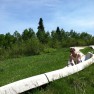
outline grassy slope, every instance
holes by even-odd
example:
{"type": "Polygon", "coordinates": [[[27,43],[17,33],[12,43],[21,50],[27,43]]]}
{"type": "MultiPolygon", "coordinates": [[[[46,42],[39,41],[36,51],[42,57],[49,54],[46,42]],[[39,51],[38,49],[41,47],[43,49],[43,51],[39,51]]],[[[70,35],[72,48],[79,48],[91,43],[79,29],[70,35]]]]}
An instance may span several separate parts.
{"type": "Polygon", "coordinates": [[[46,89],[40,89],[42,90],[37,89],[32,92],[34,93],[30,93],[33,91],[24,93],[22,94],[94,94],[94,71],[93,73],[94,67],[94,63],[93,65],[87,68],[80,72],[69,76],[65,78],[60,79],[56,81],[55,81],[46,87],[46,89]]]}
{"type": "MultiPolygon", "coordinates": [[[[45,88],[43,90],[43,87],[40,91],[40,89],[35,89],[33,92],[32,90],[28,92],[22,93],[25,94],[94,94],[94,70],[93,72],[94,68],[94,64],[90,66],[82,71],[80,71],[80,72],[69,76],[65,78],[60,79],[56,81],[55,81],[49,85],[45,88]]],[[[94,51],[94,50],[93,50],[89,48],[85,48],[84,50],[80,50],[85,54],[87,54],[88,51],[94,51]]]]}
{"type": "Polygon", "coordinates": [[[12,59],[1,61],[0,62],[0,86],[16,81],[27,77],[31,77],[31,76],[47,72],[58,69],[62,68],[67,64],[67,60],[69,52],[68,50],[70,49],[64,49],[66,48],[62,49],[61,49],[57,51],[50,53],[40,55],[27,57],[12,59]]]}
{"type": "MultiPolygon", "coordinates": [[[[0,86],[1,86],[8,83],[24,78],[38,74],[54,70],[59,69],[65,66],[67,62],[69,54],[69,49],[61,49],[51,53],[41,55],[21,58],[5,60],[5,61],[0,62],[0,86]]],[[[94,67],[94,63],[93,65],[78,73],[72,75],[65,78],[60,79],[56,81],[55,81],[49,85],[45,88],[40,90],[39,89],[35,89],[32,93],[32,89],[31,92],[26,92],[22,94],[94,94],[94,71],[93,73],[94,67]]],[[[81,50],[85,52],[86,52],[85,50],[81,50]]],[[[88,53],[88,50],[87,51],[88,53]]]]}
{"type": "Polygon", "coordinates": [[[94,55],[94,50],[92,48],[88,47],[87,47],[83,49],[81,49],[81,51],[82,53],[87,54],[88,52],[92,52],[94,55]]]}

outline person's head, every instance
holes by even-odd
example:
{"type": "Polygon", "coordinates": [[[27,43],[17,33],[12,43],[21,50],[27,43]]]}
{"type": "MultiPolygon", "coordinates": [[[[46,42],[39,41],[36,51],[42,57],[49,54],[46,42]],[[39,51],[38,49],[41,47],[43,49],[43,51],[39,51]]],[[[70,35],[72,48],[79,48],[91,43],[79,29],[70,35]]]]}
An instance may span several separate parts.
{"type": "Polygon", "coordinates": [[[70,48],[70,52],[73,53],[75,52],[75,49],[74,48],[70,48]]]}

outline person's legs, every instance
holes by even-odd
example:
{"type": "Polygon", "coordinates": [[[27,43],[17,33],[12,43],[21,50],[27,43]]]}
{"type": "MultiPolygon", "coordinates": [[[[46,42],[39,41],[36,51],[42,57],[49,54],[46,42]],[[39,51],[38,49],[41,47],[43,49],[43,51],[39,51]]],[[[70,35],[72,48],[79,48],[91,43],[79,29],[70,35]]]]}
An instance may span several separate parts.
{"type": "Polygon", "coordinates": [[[81,62],[82,62],[81,58],[78,58],[77,60],[77,64],[81,62]]]}
{"type": "Polygon", "coordinates": [[[72,62],[68,61],[68,66],[72,66],[75,65],[74,61],[72,59],[72,62]]]}
{"type": "Polygon", "coordinates": [[[71,66],[75,65],[73,56],[70,55],[70,61],[69,59],[70,65],[73,65],[71,66]]]}

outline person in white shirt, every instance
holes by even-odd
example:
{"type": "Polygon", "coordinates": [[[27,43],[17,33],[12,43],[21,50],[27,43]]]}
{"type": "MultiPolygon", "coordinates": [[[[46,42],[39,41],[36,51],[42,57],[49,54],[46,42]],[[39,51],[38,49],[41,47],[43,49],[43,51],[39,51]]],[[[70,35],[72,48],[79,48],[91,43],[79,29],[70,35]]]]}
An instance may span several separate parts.
{"type": "Polygon", "coordinates": [[[70,56],[69,61],[71,65],[74,65],[79,63],[82,62],[80,53],[77,53],[75,49],[76,48],[70,48],[70,56]]]}

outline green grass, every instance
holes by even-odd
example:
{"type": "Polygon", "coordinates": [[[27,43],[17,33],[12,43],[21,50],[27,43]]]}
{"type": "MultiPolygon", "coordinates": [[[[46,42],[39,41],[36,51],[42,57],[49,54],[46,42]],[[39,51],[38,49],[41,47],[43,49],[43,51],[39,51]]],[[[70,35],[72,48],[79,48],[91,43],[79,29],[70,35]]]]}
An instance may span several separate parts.
{"type": "Polygon", "coordinates": [[[27,92],[29,93],[22,93],[25,94],[94,94],[94,71],[93,73],[94,67],[94,63],[93,65],[89,67],[78,73],[68,76],[68,77],[57,80],[52,83],[49,83],[51,84],[46,87],[46,88],[39,90],[40,89],[36,89],[32,92],[34,93],[27,92]]]}
{"type": "Polygon", "coordinates": [[[87,54],[88,52],[92,52],[94,55],[94,50],[92,48],[88,47],[87,47],[83,49],[81,49],[81,51],[82,53],[87,54]]]}
{"type": "Polygon", "coordinates": [[[2,86],[9,83],[25,78],[40,74],[51,71],[62,68],[67,65],[67,61],[69,54],[69,49],[64,48],[62,49],[61,49],[54,51],[50,53],[40,55],[34,56],[25,57],[21,58],[10,59],[2,61],[0,61],[0,86],[2,86]]]}
{"type": "MultiPolygon", "coordinates": [[[[44,54],[35,56],[31,56],[27,57],[19,58],[5,60],[0,62],[0,86],[2,86],[9,83],[25,78],[29,77],[43,73],[55,70],[62,68],[67,65],[67,63],[69,56],[69,48],[65,48],[61,49],[58,49],[55,51],[50,52],[49,54],[48,50],[46,54],[44,54]]],[[[29,91],[22,93],[23,94],[94,94],[94,64],[92,64],[92,65],[80,72],[69,76],[68,77],[57,80],[49,84],[44,88],[39,88],[29,91]]],[[[92,49],[90,50],[86,48],[83,50],[81,50],[82,52],[87,53],[89,51],[93,51],[92,49]]]]}
{"type": "MultiPolygon", "coordinates": [[[[93,73],[94,68],[94,64],[92,64],[92,65],[82,71],[81,71],[78,73],[68,76],[68,77],[57,80],[51,83],[45,88],[40,89],[40,88],[35,89],[21,94],[94,94],[94,71],[93,73]]],[[[92,49],[86,48],[82,50],[81,50],[84,54],[88,52],[89,51],[93,51],[92,49]]]]}

